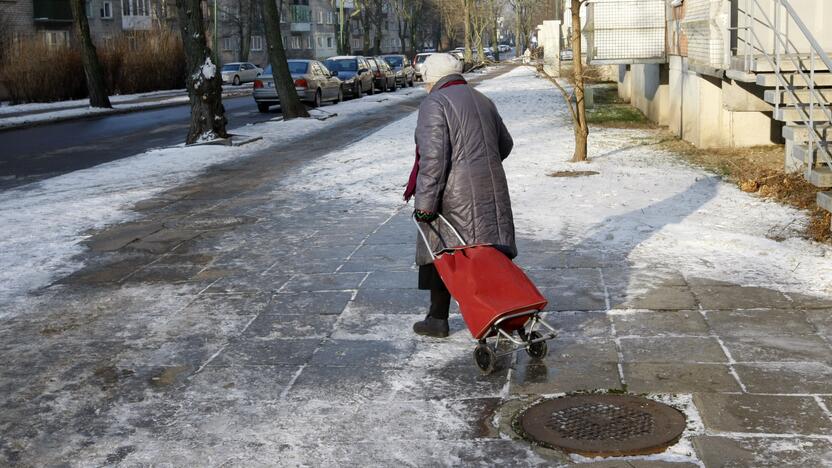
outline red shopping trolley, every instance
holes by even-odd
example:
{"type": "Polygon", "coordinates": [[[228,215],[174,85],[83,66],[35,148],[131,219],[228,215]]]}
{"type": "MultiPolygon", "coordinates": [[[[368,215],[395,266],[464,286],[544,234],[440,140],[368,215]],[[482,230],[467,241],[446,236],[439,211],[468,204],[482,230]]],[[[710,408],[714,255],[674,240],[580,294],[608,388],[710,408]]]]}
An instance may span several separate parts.
{"type": "Polygon", "coordinates": [[[483,374],[490,374],[494,369],[497,358],[524,349],[532,358],[541,359],[548,354],[548,346],[546,341],[557,336],[556,330],[540,317],[540,312],[547,306],[547,301],[523,271],[501,252],[489,244],[467,245],[456,229],[440,214],[438,220],[442,221],[459,241],[460,246],[450,247],[443,241],[440,229],[430,224],[425,226],[435,231],[444,246],[440,251],[434,252],[419,222],[414,219],[421,237],[432,256],[436,269],[452,296],[458,303],[464,320],[469,330],[478,343],[474,351],[474,360],[483,374]],[[500,350],[501,341],[506,341],[515,345],[507,350],[500,350]],[[495,337],[492,344],[487,341],[490,337],[495,337]]]}

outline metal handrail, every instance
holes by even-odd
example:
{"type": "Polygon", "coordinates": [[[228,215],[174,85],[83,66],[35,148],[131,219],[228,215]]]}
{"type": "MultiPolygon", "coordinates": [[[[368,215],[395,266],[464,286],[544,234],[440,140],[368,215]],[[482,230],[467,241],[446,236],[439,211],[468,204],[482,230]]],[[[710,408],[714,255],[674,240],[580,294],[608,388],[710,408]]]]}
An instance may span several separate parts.
{"type": "Polygon", "coordinates": [[[791,99],[793,107],[798,111],[808,132],[809,152],[810,160],[807,165],[807,174],[811,174],[815,163],[813,156],[815,146],[827,166],[832,167],[832,153],[827,145],[826,136],[816,129],[814,115],[817,104],[829,122],[832,122],[832,108],[829,103],[815,87],[815,59],[819,59],[832,73],[832,61],[800,18],[797,13],[787,0],[771,0],[774,17],[774,22],[766,14],[758,0],[745,0],[745,10],[746,26],[737,30],[745,30],[748,36],[744,38],[745,48],[745,65],[747,73],[751,71],[752,49],[760,51],[772,67],[777,80],[775,95],[775,109],[779,111],[781,100],[781,85],[791,99]],[[806,109],[807,104],[800,99],[794,89],[794,81],[788,82],[783,75],[781,50],[795,67],[795,74],[803,79],[809,92],[808,113],[806,109]],[[811,47],[809,54],[809,74],[804,71],[806,67],[789,35],[789,20],[795,24],[811,47]],[[769,53],[752,26],[753,23],[759,23],[771,30],[773,34],[773,52],[769,53]],[[786,14],[785,31],[781,31],[780,26],[781,7],[786,14]],[[758,8],[763,21],[754,12],[758,8]],[[796,54],[789,54],[790,48],[796,54]]]}

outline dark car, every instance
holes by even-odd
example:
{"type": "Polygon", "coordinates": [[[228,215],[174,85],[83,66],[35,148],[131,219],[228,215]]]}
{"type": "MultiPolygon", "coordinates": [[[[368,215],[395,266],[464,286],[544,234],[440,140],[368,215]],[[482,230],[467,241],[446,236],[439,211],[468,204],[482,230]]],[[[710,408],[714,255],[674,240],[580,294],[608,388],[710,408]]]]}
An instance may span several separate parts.
{"type": "MultiPolygon", "coordinates": [[[[294,81],[296,92],[301,100],[310,104],[314,107],[320,106],[323,101],[332,101],[338,104],[343,98],[343,92],[340,79],[320,62],[313,60],[288,60],[289,70],[294,81]]],[[[279,97],[275,85],[271,66],[268,66],[260,77],[255,80],[253,94],[254,99],[260,112],[267,112],[270,106],[279,104],[279,97]]]]}
{"type": "Polygon", "coordinates": [[[393,70],[395,74],[397,84],[402,87],[409,86],[413,87],[415,79],[415,71],[410,61],[403,55],[383,55],[382,58],[393,70]]]}
{"type": "Polygon", "coordinates": [[[337,76],[343,83],[343,88],[345,93],[353,97],[360,97],[363,93],[374,94],[375,88],[373,83],[374,79],[374,75],[370,69],[370,65],[365,57],[361,56],[337,56],[326,59],[323,64],[331,71],[337,74],[337,76]]]}
{"type": "Polygon", "coordinates": [[[395,74],[388,64],[380,57],[370,57],[366,59],[370,65],[370,69],[373,73],[375,78],[374,81],[375,86],[383,92],[386,91],[390,91],[395,92],[397,89],[395,74]]]}

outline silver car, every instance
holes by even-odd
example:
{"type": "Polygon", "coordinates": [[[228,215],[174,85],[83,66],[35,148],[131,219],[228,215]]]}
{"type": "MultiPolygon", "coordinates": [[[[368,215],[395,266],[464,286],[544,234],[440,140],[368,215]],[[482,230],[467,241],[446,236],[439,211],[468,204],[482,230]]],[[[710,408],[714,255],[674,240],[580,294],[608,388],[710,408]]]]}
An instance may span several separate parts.
{"type": "Polygon", "coordinates": [[[434,53],[420,53],[415,56],[414,60],[414,64],[415,76],[418,81],[423,81],[422,73],[424,65],[425,60],[434,53]]]}
{"type": "MultiPolygon", "coordinates": [[[[296,91],[300,99],[314,107],[319,107],[323,101],[330,101],[337,103],[343,100],[342,82],[335,73],[331,72],[320,62],[313,60],[288,60],[289,70],[294,81],[296,91]]],[[[275,85],[270,64],[262,76],[254,82],[253,97],[260,112],[267,112],[270,106],[279,104],[279,99],[275,85]]]]}
{"type": "Polygon", "coordinates": [[[230,83],[236,85],[247,82],[252,82],[263,73],[264,70],[251,63],[245,62],[234,62],[223,65],[221,73],[223,83],[230,83]]]}

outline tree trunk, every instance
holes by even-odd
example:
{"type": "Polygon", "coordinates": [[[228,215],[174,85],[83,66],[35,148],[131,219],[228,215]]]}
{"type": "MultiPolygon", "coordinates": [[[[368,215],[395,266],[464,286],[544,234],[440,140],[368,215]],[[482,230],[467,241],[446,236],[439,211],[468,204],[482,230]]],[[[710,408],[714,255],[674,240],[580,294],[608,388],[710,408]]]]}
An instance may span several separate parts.
{"type": "Polygon", "coordinates": [[[111,104],[109,100],[103,76],[103,72],[96,51],[96,49],[91,39],[88,21],[84,4],[85,0],[71,0],[70,4],[75,26],[76,34],[80,43],[82,64],[91,107],[104,108],[112,108],[111,104]]]}
{"type": "Polygon", "coordinates": [[[406,45],[408,36],[407,29],[407,20],[396,20],[399,27],[398,34],[401,46],[400,50],[397,52],[404,54],[406,50],[406,45]]]}
{"type": "Polygon", "coordinates": [[[521,25],[522,17],[519,5],[516,11],[515,26],[515,56],[520,57],[523,53],[522,43],[521,38],[521,25]]]}
{"type": "Polygon", "coordinates": [[[467,68],[472,62],[471,35],[471,24],[470,4],[472,0],[463,0],[463,11],[464,33],[464,62],[467,68]]]}
{"type": "Polygon", "coordinates": [[[362,44],[363,48],[362,53],[364,55],[370,55],[370,30],[371,26],[370,21],[369,7],[365,4],[361,15],[362,35],[362,44]]]}
{"type": "Polygon", "coordinates": [[[299,117],[309,117],[306,107],[301,103],[295,88],[294,81],[289,70],[280,28],[280,14],[274,0],[262,0],[264,27],[266,34],[269,61],[271,65],[280,104],[281,111],[284,121],[299,117]]]}
{"type": "Polygon", "coordinates": [[[492,47],[494,56],[496,61],[500,61],[499,40],[498,14],[499,13],[495,12],[493,21],[492,38],[492,47]]]}
{"type": "Polygon", "coordinates": [[[222,102],[221,74],[211,59],[212,50],[207,46],[200,0],[175,0],[188,73],[186,82],[191,106],[191,121],[186,143],[191,144],[196,142],[228,137],[226,130],[226,119],[222,102]]]}
{"type": "Polygon", "coordinates": [[[385,2],[378,0],[380,1],[375,2],[376,10],[374,13],[374,27],[375,31],[373,43],[374,43],[373,50],[374,50],[373,55],[382,55],[381,44],[383,33],[383,24],[384,18],[382,9],[385,2]]]}
{"type": "Polygon", "coordinates": [[[586,119],[586,110],[584,96],[584,86],[583,67],[581,55],[581,21],[580,14],[581,0],[571,0],[572,30],[572,37],[571,37],[573,56],[573,66],[576,106],[575,135],[575,151],[572,160],[574,162],[587,161],[587,143],[589,131],[586,119]]]}
{"type": "Polygon", "coordinates": [[[240,26],[240,56],[239,61],[246,62],[249,60],[251,45],[252,25],[253,17],[251,0],[240,0],[239,16],[240,26]]]}

